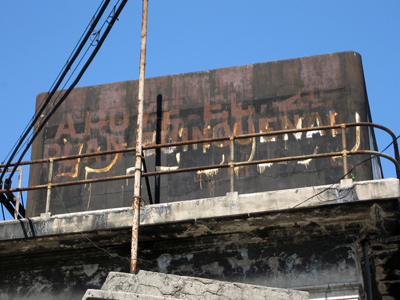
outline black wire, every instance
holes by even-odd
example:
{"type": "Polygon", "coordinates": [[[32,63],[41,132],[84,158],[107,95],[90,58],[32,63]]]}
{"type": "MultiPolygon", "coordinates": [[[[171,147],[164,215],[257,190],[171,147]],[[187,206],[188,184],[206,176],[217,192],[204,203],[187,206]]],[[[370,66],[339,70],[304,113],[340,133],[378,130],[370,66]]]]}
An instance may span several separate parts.
{"type": "MultiPolygon", "coordinates": [[[[61,96],[63,91],[66,87],[68,83],[71,79],[72,77],[75,73],[79,66],[82,62],[84,58],[87,54],[88,53],[90,48],[93,46],[92,42],[91,42],[85,52],[82,56],[72,72],[62,87],[59,91],[57,95],[54,99],[52,104],[48,107],[46,113],[45,111],[45,115],[47,115],[51,112],[54,107],[54,105],[61,96]]],[[[116,12],[115,11],[115,5],[112,11],[109,15],[105,22],[104,21],[99,30],[96,30],[96,33],[100,33],[105,25],[110,23],[106,21],[108,20],[108,18],[112,17],[111,15],[116,12]]],[[[39,121],[38,126],[40,125],[43,120],[39,121]]],[[[98,34],[96,34],[97,38],[98,34]]],[[[117,5],[119,2],[118,0],[117,5]]]]}
{"type": "Polygon", "coordinates": [[[83,67],[77,77],[62,97],[57,103],[49,114],[45,117],[40,125],[25,148],[23,152],[20,156],[11,173],[7,180],[11,180],[11,178],[14,174],[16,170],[22,159],[37,136],[41,130],[50,118],[67,97],[69,94],[79,81],[94,58],[101,47],[103,43],[110,31],[127,1],[128,0],[123,0],[116,11],[112,18],[110,22],[106,21],[108,25],[100,40],[91,54],[88,60],[83,67]]]}
{"type": "MultiPolygon", "coordinates": [[[[93,22],[91,22],[89,31],[87,31],[84,38],[78,47],[77,51],[75,52],[65,68],[64,71],[58,80],[56,84],[51,92],[47,94],[47,96],[35,116],[34,119],[28,127],[28,128],[25,132],[15,148],[6,165],[5,169],[7,169],[9,166],[16,153],[22,144],[26,137],[37,121],[41,116],[42,113],[54,94],[61,83],[77,57],[89,38],[91,34],[101,17],[108,5],[111,0],[105,0],[105,1],[99,13],[93,22]]],[[[5,174],[5,171],[3,171],[0,176],[0,180],[2,180],[5,174]]],[[[16,168],[14,168],[9,179],[10,179],[15,172],[16,168]]],[[[26,151],[23,152],[25,155],[26,151]]],[[[17,163],[19,164],[21,160],[17,163]]]]}
{"type": "MultiPolygon", "coordinates": [[[[45,115],[46,115],[50,114],[53,109],[56,102],[59,101],[59,100],[62,95],[62,93],[65,88],[72,77],[75,73],[81,63],[89,51],[89,49],[92,47],[89,45],[85,52],[82,56],[72,72],[62,87],[60,91],[59,89],[57,96],[56,96],[51,104],[47,106],[46,110],[44,114],[45,115]]],[[[39,128],[42,123],[42,120],[38,122],[38,126],[39,128]]],[[[33,134],[32,134],[28,141],[32,138],[33,134]]]]}
{"type": "Polygon", "coordinates": [[[3,203],[1,206],[2,210],[3,221],[5,221],[4,207],[3,203]]]}
{"type": "Polygon", "coordinates": [[[393,140],[391,141],[393,142],[389,143],[387,147],[386,147],[381,151],[379,152],[382,153],[388,149],[392,144],[400,138],[400,135],[398,136],[393,140]]]}
{"type": "MultiPolygon", "coordinates": [[[[78,49],[80,42],[84,39],[85,33],[90,32],[90,34],[92,29],[93,31],[93,27],[92,24],[94,24],[96,15],[99,11],[102,6],[104,6],[104,0],[103,0],[101,4],[100,4],[92,18],[88,24],[86,28],[78,41],[75,46],[69,57],[54,81],[49,90],[53,90],[53,88],[56,84],[57,80],[62,76],[63,70],[65,70],[71,61],[72,60],[74,60],[73,56],[75,52],[76,49],[78,49]]],[[[45,99],[43,99],[39,106],[41,107],[44,102],[45,99]]],[[[47,95],[49,94],[48,92],[47,95]]]]}

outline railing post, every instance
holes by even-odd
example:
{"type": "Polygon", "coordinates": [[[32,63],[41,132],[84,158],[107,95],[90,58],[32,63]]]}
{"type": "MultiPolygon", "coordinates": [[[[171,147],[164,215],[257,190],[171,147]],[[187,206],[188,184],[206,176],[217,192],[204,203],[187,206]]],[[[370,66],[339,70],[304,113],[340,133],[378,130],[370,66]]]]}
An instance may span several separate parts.
{"type": "Polygon", "coordinates": [[[348,172],[347,157],[347,151],[346,134],[346,126],[345,124],[341,124],[342,142],[343,150],[342,152],[343,160],[344,178],[347,179],[349,178],[348,172]]]}
{"type": "MultiPolygon", "coordinates": [[[[16,201],[14,213],[14,219],[17,220],[19,215],[20,197],[22,192],[18,192],[16,197],[16,201]]],[[[21,167],[22,168],[17,168],[18,173],[19,171],[18,180],[18,188],[21,188],[22,184],[22,180],[23,168],[21,167]]]]}
{"type": "Polygon", "coordinates": [[[235,188],[234,187],[234,150],[234,137],[232,136],[230,136],[230,157],[229,161],[230,169],[230,192],[234,192],[235,188]]]}
{"type": "Polygon", "coordinates": [[[50,210],[51,189],[51,186],[53,174],[53,167],[54,161],[51,157],[49,160],[49,169],[48,178],[47,191],[46,204],[45,213],[48,213],[50,210]]]}

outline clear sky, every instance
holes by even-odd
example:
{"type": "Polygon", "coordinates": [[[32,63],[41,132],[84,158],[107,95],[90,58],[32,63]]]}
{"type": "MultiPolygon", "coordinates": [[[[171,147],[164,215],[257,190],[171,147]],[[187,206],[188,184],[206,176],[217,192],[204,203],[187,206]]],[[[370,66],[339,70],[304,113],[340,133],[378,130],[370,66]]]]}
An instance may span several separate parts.
{"type": "MultiPolygon", "coordinates": [[[[212,69],[351,50],[360,53],[363,59],[365,77],[373,122],[389,127],[396,135],[400,134],[399,110],[400,106],[400,40],[400,0],[371,1],[367,0],[274,0],[150,0],[149,7],[146,77],[150,77],[212,69]]],[[[3,161],[34,113],[36,95],[49,89],[99,5],[101,1],[87,0],[56,1],[52,0],[0,0],[0,92],[1,130],[0,161],[3,161]]],[[[141,0],[129,0],[108,38],[90,67],[78,85],[83,86],[138,79],[141,18],[141,0]]],[[[383,149],[390,141],[386,134],[377,133],[379,150],[383,149]]],[[[384,162],[384,177],[395,177],[394,166],[384,162]]],[[[29,153],[24,160],[30,159],[29,153]]]]}

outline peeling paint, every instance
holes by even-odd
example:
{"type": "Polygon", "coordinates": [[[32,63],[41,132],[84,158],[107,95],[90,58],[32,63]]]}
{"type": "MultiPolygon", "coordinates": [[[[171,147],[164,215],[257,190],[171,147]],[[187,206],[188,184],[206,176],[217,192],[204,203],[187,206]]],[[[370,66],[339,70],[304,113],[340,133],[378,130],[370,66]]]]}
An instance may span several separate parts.
{"type": "Polygon", "coordinates": [[[201,187],[202,189],[202,176],[203,174],[207,176],[208,178],[209,179],[217,174],[218,174],[219,170],[220,169],[217,168],[213,169],[201,170],[197,171],[197,173],[199,176],[200,189],[201,187]]]}
{"type": "Polygon", "coordinates": [[[267,169],[265,168],[269,168],[273,166],[273,163],[260,163],[262,164],[257,164],[257,169],[260,174],[265,173],[263,172],[267,169]]]}

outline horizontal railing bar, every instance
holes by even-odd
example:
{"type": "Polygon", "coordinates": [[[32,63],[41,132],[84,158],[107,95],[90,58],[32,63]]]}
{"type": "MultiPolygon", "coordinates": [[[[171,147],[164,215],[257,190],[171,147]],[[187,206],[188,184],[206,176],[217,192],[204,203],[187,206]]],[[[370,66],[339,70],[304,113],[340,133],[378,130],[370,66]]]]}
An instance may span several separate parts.
{"type": "MultiPolygon", "coordinates": [[[[329,153],[325,153],[276,158],[242,162],[233,162],[225,164],[210,165],[204,166],[186,168],[164,171],[159,171],[143,173],[142,176],[149,176],[164,175],[180,173],[224,168],[228,168],[232,166],[236,167],[266,163],[273,163],[287,161],[298,161],[317,158],[336,157],[343,156],[345,152],[333,152],[329,153]]],[[[81,180],[70,182],[54,183],[23,188],[18,188],[6,190],[0,190],[0,193],[11,192],[18,192],[34,190],[46,189],[49,187],[61,187],[94,183],[134,178],[134,174],[128,174],[126,175],[120,175],[116,176],[92,179],[81,180]]],[[[369,150],[358,150],[356,151],[345,151],[347,155],[371,155],[380,156],[390,160],[396,165],[396,171],[400,170],[400,164],[391,156],[377,151],[369,150]]]]}
{"type": "MultiPolygon", "coordinates": [[[[143,150],[148,150],[162,148],[175,147],[196,144],[213,143],[211,142],[227,141],[231,139],[245,139],[259,137],[278,135],[293,133],[312,131],[339,129],[343,127],[372,126],[386,131],[392,138],[394,142],[396,141],[396,137],[392,131],[386,127],[378,124],[366,122],[361,122],[357,123],[347,123],[314,127],[279,130],[275,131],[237,135],[233,135],[225,137],[211,138],[197,140],[177,142],[164,144],[152,145],[143,146],[143,150]]],[[[135,147],[130,148],[120,149],[98,152],[66,156],[48,158],[21,162],[20,165],[36,164],[48,162],[51,160],[56,161],[69,160],[81,158],[87,158],[120,153],[135,152],[135,147]]],[[[398,152],[397,143],[394,143],[396,156],[396,151],[398,152]]],[[[5,164],[0,164],[0,168],[5,167],[5,164]]],[[[11,162],[10,166],[14,166],[16,164],[11,162]]]]}

